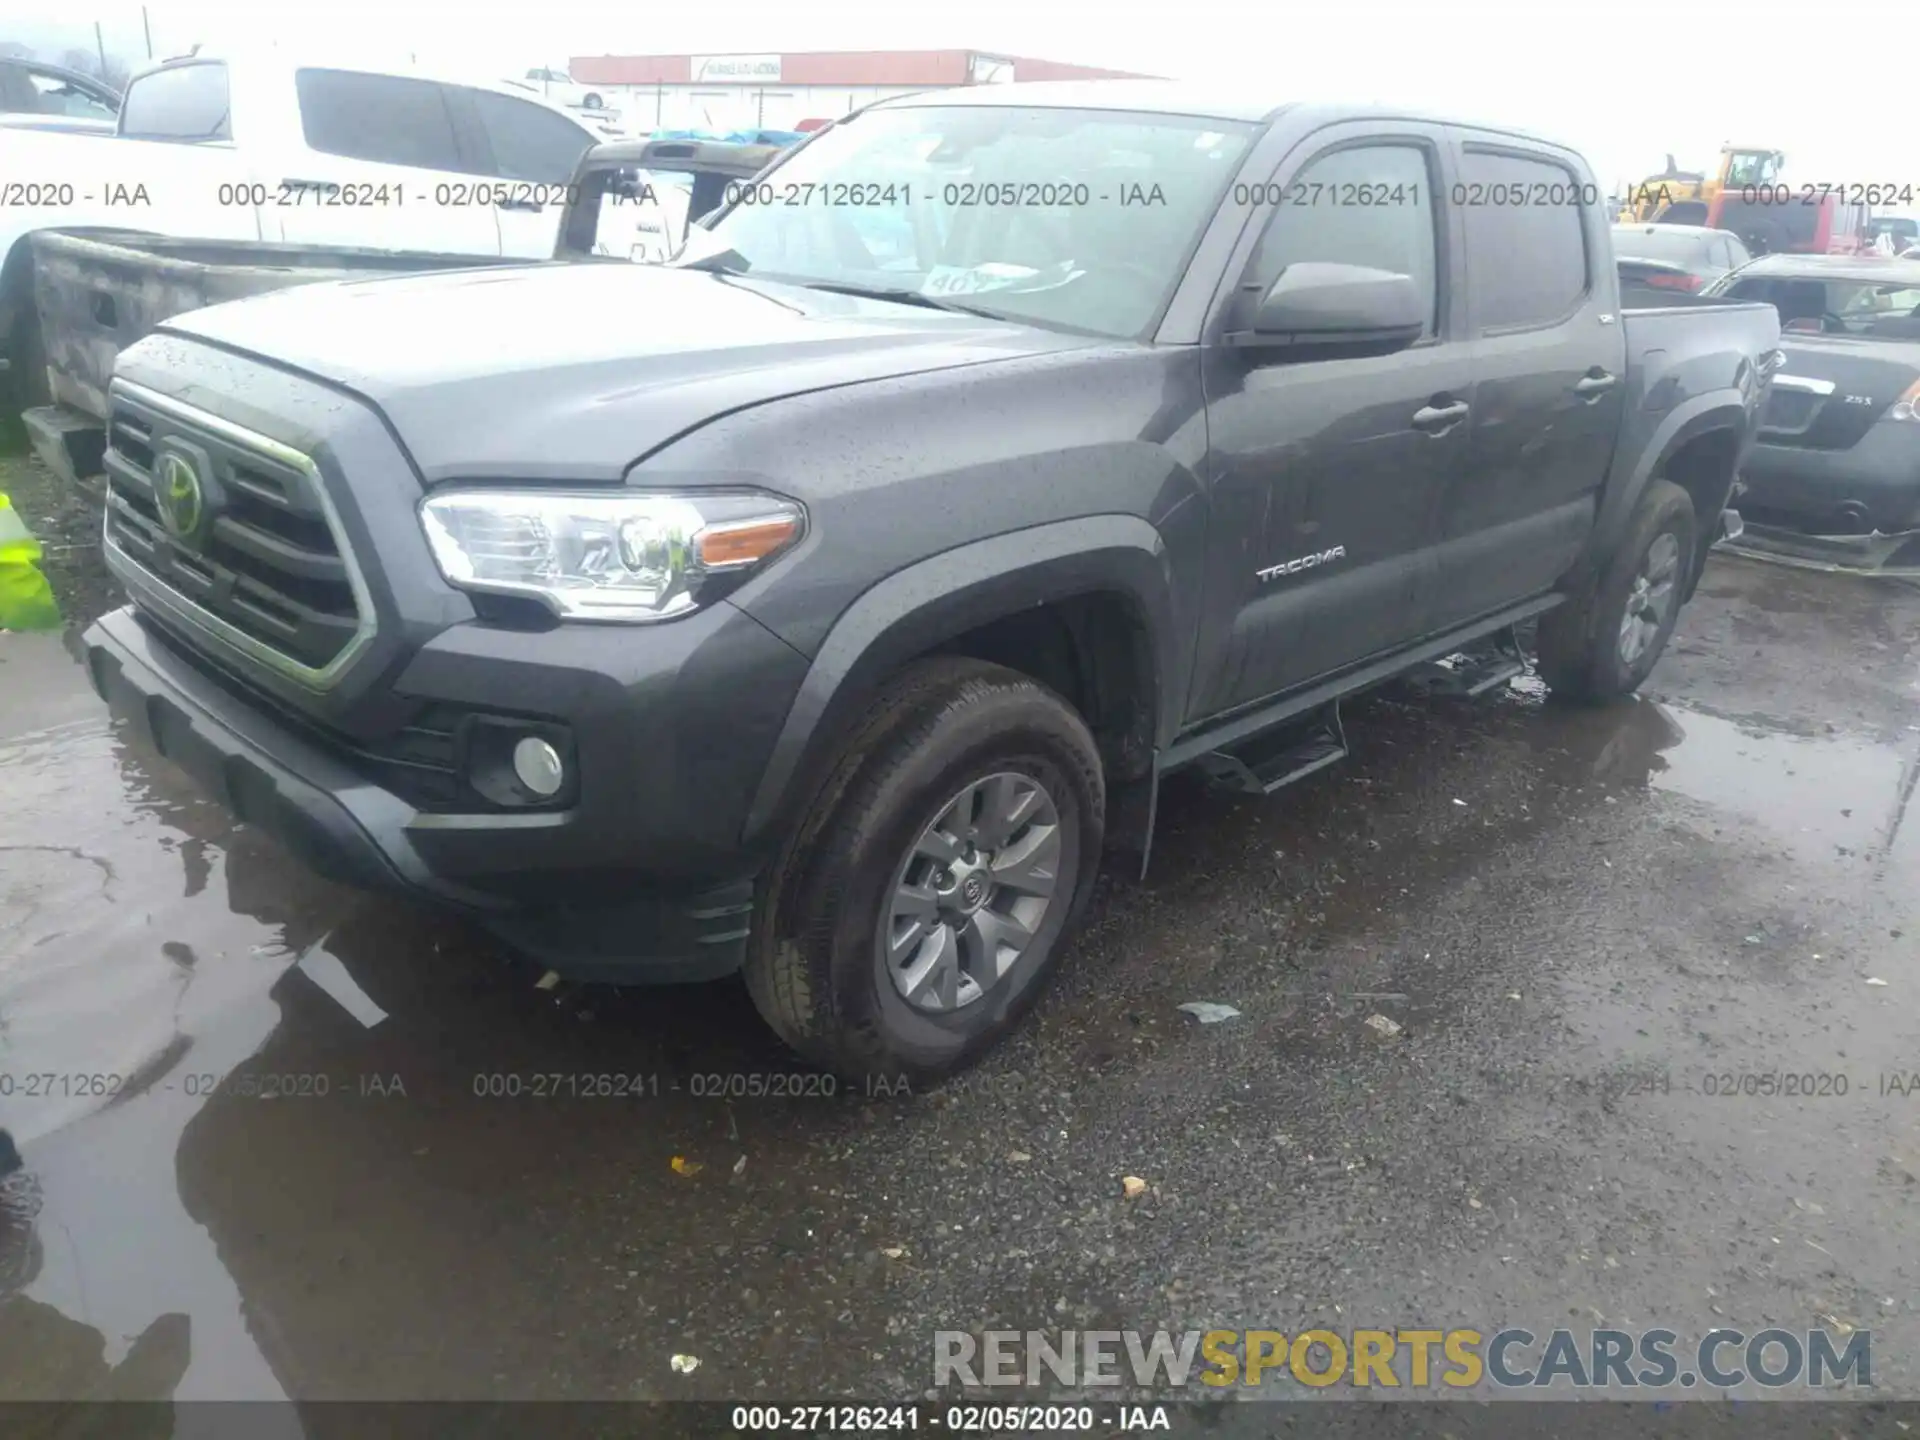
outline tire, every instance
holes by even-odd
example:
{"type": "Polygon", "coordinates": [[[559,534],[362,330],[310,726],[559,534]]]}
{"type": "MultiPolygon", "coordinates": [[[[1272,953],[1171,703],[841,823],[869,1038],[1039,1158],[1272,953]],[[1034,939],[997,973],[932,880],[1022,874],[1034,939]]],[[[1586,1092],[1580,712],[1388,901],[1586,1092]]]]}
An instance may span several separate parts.
{"type": "Polygon", "coordinates": [[[48,404],[51,397],[47,379],[47,369],[39,318],[30,287],[30,268],[22,266],[18,282],[8,294],[0,298],[0,314],[8,317],[4,339],[9,363],[4,388],[4,410],[16,414],[27,409],[48,404]]]}
{"type": "Polygon", "coordinates": [[[1102,847],[1106,797],[1099,752],[1083,720],[1061,697],[1019,672],[974,660],[945,658],[915,663],[889,684],[845,746],[756,918],[756,941],[744,968],[749,993],[767,1022],[801,1057],[850,1078],[931,1081],[965,1067],[1011,1030],[1040,994],[1091,893],[1102,847]],[[1018,796],[1012,842],[990,851],[993,826],[982,823],[981,853],[1011,876],[1022,853],[1050,854],[1051,893],[1036,910],[1034,897],[1004,886],[963,856],[950,871],[916,849],[937,825],[961,833],[955,800],[984,781],[986,802],[1018,796]],[[894,914],[897,895],[934,896],[942,884],[956,886],[940,904],[978,907],[962,919],[945,907],[932,922],[894,914]],[[1019,936],[1004,920],[1009,913],[1031,932],[1022,945],[982,944],[982,936],[1019,936]],[[895,976],[932,976],[911,1002],[895,976]],[[943,926],[968,966],[944,966],[943,926]],[[883,933],[903,942],[892,958],[883,948],[883,933]],[[1041,823],[1052,814],[1052,851],[1041,823]]]}
{"type": "Polygon", "coordinates": [[[1654,480],[1640,500],[1626,534],[1599,577],[1582,594],[1541,617],[1538,630],[1538,663],[1542,676],[1555,694],[1581,703],[1605,703],[1634,692],[1655,666],[1673,631],[1696,557],[1697,522],[1689,495],[1670,481],[1654,480]],[[1637,603],[1642,626],[1631,648],[1624,630],[1630,601],[1637,603]],[[1662,584],[1666,587],[1656,624],[1648,607],[1662,584]],[[1671,549],[1670,564],[1663,574],[1652,574],[1671,549]],[[1655,594],[1636,588],[1644,574],[1655,594]]]}

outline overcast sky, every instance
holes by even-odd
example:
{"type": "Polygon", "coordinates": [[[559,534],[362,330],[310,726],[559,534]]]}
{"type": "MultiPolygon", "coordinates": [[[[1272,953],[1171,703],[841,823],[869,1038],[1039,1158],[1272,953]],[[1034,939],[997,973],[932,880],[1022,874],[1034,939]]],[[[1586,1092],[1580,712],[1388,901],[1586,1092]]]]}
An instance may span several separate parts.
{"type": "MultiPolygon", "coordinates": [[[[1324,2],[1088,4],[1073,0],[901,0],[887,5],[835,0],[723,0],[703,4],[541,0],[490,5],[481,0],[151,0],[147,8],[159,54],[265,36],[325,42],[334,55],[346,39],[370,59],[391,53],[491,76],[581,54],[768,52],[855,49],[981,49],[1137,70],[1290,98],[1394,101],[1536,130],[1584,149],[1604,186],[1657,171],[1671,150],[1684,168],[1709,169],[1722,142],[1769,145],[1787,151],[1790,179],[1839,182],[1920,182],[1909,43],[1915,8],[1871,1],[1832,7],[1704,0],[1507,3],[1503,0],[1331,0],[1324,2]]],[[[103,23],[112,49],[141,57],[140,5],[122,0],[82,0],[71,8],[44,0],[0,0],[0,40],[26,27],[103,23]]]]}

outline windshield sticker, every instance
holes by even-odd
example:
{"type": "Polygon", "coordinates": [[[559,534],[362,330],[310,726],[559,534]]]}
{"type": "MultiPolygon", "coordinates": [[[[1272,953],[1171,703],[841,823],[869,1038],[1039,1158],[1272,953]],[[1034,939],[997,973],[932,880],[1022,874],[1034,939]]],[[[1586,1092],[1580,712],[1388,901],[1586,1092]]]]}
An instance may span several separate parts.
{"type": "Polygon", "coordinates": [[[972,267],[937,265],[931,268],[921,286],[921,293],[933,296],[974,294],[986,291],[1010,288],[1037,276],[1040,272],[1028,266],[989,262],[972,267]]]}
{"type": "Polygon", "coordinates": [[[936,265],[929,270],[920,288],[920,293],[931,296],[956,296],[1001,291],[1029,293],[1056,288],[1080,277],[1085,271],[1071,261],[1064,261],[1043,270],[1019,264],[988,262],[973,266],[936,265]]]}

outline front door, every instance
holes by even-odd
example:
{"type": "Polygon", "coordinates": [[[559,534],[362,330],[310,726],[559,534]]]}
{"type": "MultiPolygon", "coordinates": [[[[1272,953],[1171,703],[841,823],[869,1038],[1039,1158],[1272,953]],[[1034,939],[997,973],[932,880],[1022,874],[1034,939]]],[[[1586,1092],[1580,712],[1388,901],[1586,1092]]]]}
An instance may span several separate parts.
{"type": "Polygon", "coordinates": [[[1432,522],[1436,498],[1461,465],[1476,373],[1457,310],[1444,138],[1437,127],[1410,124],[1389,134],[1338,127],[1321,132],[1286,159],[1265,186],[1219,306],[1233,305],[1233,292],[1262,293],[1288,264],[1315,261],[1365,265],[1412,276],[1432,300],[1428,330],[1411,348],[1382,353],[1247,350],[1220,345],[1218,316],[1205,351],[1212,494],[1207,612],[1188,716],[1195,721],[1284,692],[1409,642],[1429,629],[1432,522]]]}

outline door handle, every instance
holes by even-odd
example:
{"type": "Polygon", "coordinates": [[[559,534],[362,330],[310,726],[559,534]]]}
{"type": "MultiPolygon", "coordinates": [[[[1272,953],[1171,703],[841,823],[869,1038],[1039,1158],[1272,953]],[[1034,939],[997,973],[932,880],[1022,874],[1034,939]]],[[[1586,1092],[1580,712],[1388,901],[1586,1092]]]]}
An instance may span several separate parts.
{"type": "Polygon", "coordinates": [[[1437,407],[1430,405],[1422,408],[1413,415],[1411,423],[1414,428],[1431,434],[1450,427],[1468,414],[1470,409],[1468,402],[1459,401],[1450,405],[1437,407]]]}
{"type": "Polygon", "coordinates": [[[1617,385],[1618,377],[1604,372],[1597,375],[1589,375],[1576,382],[1573,388],[1576,394],[1583,397],[1596,397],[1607,392],[1617,385]]]}

